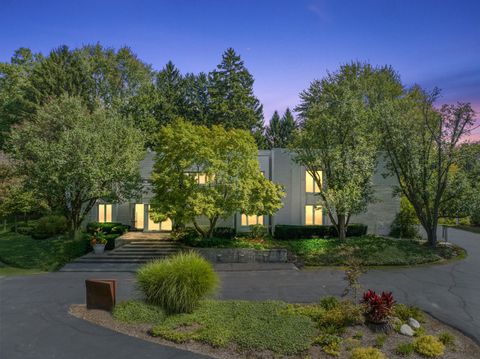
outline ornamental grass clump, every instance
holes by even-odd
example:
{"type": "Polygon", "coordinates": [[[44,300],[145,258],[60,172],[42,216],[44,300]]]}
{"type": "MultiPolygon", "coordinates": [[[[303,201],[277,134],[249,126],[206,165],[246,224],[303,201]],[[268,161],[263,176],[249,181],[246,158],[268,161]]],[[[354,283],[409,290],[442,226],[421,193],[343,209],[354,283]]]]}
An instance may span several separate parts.
{"type": "Polygon", "coordinates": [[[416,352],[421,355],[426,357],[430,357],[434,358],[444,356],[445,346],[440,340],[435,337],[431,335],[426,335],[420,337],[413,342],[413,346],[416,352]]]}
{"type": "Polygon", "coordinates": [[[386,359],[386,356],[379,350],[375,348],[369,347],[365,348],[357,348],[353,350],[350,356],[350,359],[386,359]]]}
{"type": "Polygon", "coordinates": [[[210,263],[198,254],[194,252],[188,252],[184,253],[180,253],[167,259],[150,262],[139,269],[137,275],[139,287],[145,296],[147,302],[160,306],[168,313],[191,313],[198,305],[201,299],[214,292],[218,285],[219,280],[210,263]]]}

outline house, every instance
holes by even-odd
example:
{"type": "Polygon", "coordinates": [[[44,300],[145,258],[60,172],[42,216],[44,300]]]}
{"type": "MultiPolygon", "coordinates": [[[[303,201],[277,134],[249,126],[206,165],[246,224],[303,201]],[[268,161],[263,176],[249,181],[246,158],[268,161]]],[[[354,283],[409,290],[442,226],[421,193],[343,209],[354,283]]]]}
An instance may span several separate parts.
{"type": "MultiPolygon", "coordinates": [[[[232,227],[239,231],[248,231],[250,225],[260,224],[272,228],[277,224],[300,225],[312,225],[331,224],[330,220],[321,208],[316,207],[318,188],[311,175],[301,166],[295,163],[287,150],[277,148],[270,150],[259,150],[258,158],[260,169],[266,177],[276,183],[283,185],[286,192],[283,202],[283,207],[272,216],[249,216],[239,213],[227,219],[219,220],[216,227],[232,227]]],[[[150,188],[149,179],[153,168],[155,153],[149,151],[141,164],[141,174],[145,189],[142,198],[121,203],[98,203],[91,213],[90,221],[107,222],[120,222],[140,231],[170,231],[173,223],[169,220],[157,224],[149,217],[149,202],[153,195],[150,188]]],[[[399,209],[399,199],[392,196],[392,186],[396,184],[396,179],[392,177],[383,178],[382,173],[384,164],[380,163],[373,178],[376,201],[368,206],[368,210],[362,214],[352,217],[349,223],[362,223],[368,225],[368,232],[385,235],[389,233],[391,223],[399,209]]],[[[197,174],[199,184],[205,181],[205,175],[197,174]]]]}

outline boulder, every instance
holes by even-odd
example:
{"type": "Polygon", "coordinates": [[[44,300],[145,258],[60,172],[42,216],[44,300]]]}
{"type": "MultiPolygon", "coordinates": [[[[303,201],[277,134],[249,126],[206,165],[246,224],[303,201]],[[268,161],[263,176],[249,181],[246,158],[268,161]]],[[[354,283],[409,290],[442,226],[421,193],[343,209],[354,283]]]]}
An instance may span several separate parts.
{"type": "Polygon", "coordinates": [[[411,337],[414,335],[414,332],[412,328],[407,324],[403,324],[400,328],[400,333],[403,335],[411,337]]]}
{"type": "Polygon", "coordinates": [[[413,318],[409,318],[408,323],[411,328],[415,329],[419,329],[421,325],[420,324],[417,320],[413,318]]]}

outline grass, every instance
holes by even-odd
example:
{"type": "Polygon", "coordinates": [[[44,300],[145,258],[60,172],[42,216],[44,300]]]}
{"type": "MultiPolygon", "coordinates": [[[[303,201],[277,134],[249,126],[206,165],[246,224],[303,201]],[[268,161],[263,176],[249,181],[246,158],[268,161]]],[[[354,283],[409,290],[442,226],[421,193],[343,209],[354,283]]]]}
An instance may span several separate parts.
{"type": "Polygon", "coordinates": [[[39,271],[34,269],[27,269],[12,267],[0,262],[0,276],[9,276],[28,275],[35,274],[39,273],[39,271]]]}
{"type": "MultiPolygon", "coordinates": [[[[142,315],[151,318],[157,316],[151,334],[174,342],[181,343],[193,340],[208,344],[214,347],[225,347],[233,345],[243,351],[258,351],[269,350],[282,355],[287,355],[302,352],[310,347],[317,332],[314,322],[309,317],[288,311],[288,303],[271,301],[263,302],[235,301],[221,301],[207,300],[201,302],[199,308],[192,313],[172,315],[164,317],[154,313],[152,307],[147,307],[146,303],[131,301],[118,306],[114,312],[115,319],[122,321],[132,316],[132,312],[142,311],[142,315]]],[[[139,315],[135,314],[135,318],[139,318],[139,315]]]]}
{"type": "MultiPolygon", "coordinates": [[[[69,261],[85,253],[88,247],[88,241],[84,240],[67,240],[60,237],[43,240],[36,240],[29,236],[11,232],[5,232],[0,234],[0,261],[9,267],[13,267],[23,269],[28,269],[36,271],[50,271],[55,270],[62,266],[69,261]]],[[[16,270],[10,269],[4,271],[13,272],[16,270]]]]}
{"type": "Polygon", "coordinates": [[[436,249],[432,249],[424,242],[413,240],[396,240],[370,235],[359,237],[351,237],[342,242],[336,239],[309,239],[286,241],[274,241],[272,245],[286,248],[291,251],[304,260],[305,264],[311,266],[334,265],[346,265],[350,258],[360,259],[364,265],[376,266],[393,265],[409,265],[429,263],[451,258],[458,254],[459,249],[441,246],[436,249]]]}

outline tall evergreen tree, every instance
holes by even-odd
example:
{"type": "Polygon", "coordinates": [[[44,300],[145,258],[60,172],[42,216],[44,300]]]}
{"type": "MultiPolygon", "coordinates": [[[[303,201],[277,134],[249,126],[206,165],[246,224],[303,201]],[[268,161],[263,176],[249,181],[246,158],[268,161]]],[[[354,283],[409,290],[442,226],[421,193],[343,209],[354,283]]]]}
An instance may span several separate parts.
{"type": "Polygon", "coordinates": [[[296,122],[289,108],[287,108],[284,114],[281,119],[277,111],[275,111],[265,131],[265,134],[268,148],[285,148],[291,145],[293,141],[294,137],[294,133],[297,127],[296,122]]]}
{"type": "Polygon", "coordinates": [[[253,88],[254,78],[246,68],[239,55],[230,47],[224,53],[222,57],[222,62],[218,65],[216,70],[212,71],[209,75],[209,82],[208,91],[210,99],[209,112],[209,125],[220,124],[228,129],[235,128],[249,130],[257,138],[257,143],[260,139],[259,133],[263,133],[263,107],[253,93],[253,88]]]}
{"type": "Polygon", "coordinates": [[[281,141],[281,122],[280,117],[278,113],[278,111],[275,111],[271,118],[269,123],[265,130],[265,135],[268,147],[271,149],[272,148],[280,147],[279,145],[281,141]]]}

